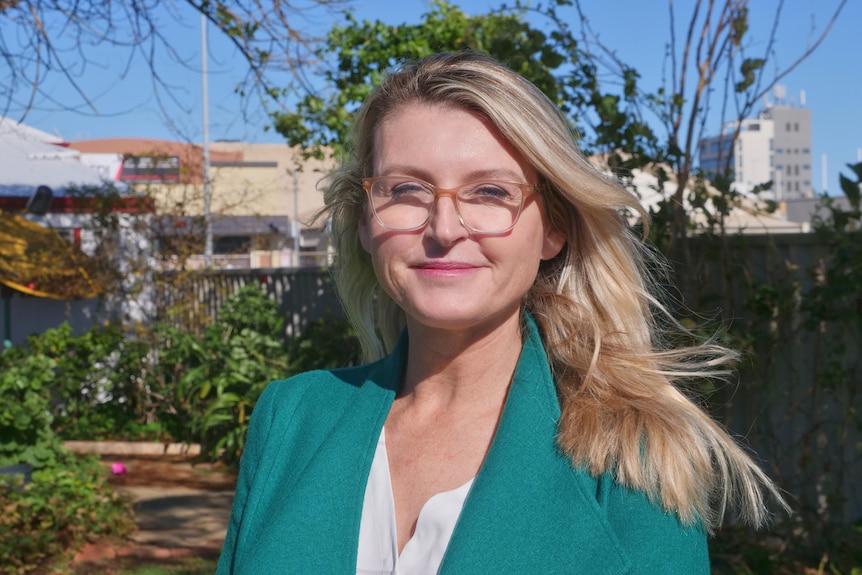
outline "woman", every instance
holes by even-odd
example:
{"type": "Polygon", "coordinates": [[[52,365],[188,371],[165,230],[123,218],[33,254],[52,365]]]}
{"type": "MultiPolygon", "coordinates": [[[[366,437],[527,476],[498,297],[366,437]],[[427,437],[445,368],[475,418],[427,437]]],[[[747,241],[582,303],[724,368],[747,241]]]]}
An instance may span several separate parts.
{"type": "Polygon", "coordinates": [[[255,409],[242,462],[235,503],[219,567],[219,573],[709,573],[705,532],[718,523],[727,501],[738,498],[743,516],[755,524],[765,520],[764,493],[776,491],[762,472],[728,436],[673,385],[677,380],[720,375],[733,354],[714,345],[665,350],[653,316],[664,311],[652,296],[644,272],[649,256],[629,230],[620,210],[643,211],[630,194],[595,171],[579,154],[565,120],[535,86],[487,57],[472,53],[434,55],[391,74],[363,105],[356,119],[352,159],[331,176],[324,195],[336,246],[336,282],[347,313],[358,332],[369,364],[355,368],[306,374],[269,385],[255,409]]]}

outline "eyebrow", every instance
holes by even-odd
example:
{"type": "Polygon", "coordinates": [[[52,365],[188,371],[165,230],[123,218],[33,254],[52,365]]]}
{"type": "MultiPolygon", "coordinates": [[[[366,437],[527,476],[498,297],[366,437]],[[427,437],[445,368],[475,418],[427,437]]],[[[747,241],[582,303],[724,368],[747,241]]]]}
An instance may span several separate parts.
{"type": "MultiPolygon", "coordinates": [[[[528,181],[526,176],[505,168],[493,168],[469,172],[464,182],[473,182],[484,179],[488,179],[504,181],[528,181]]],[[[386,167],[380,175],[389,176],[396,176],[400,175],[407,176],[416,177],[429,182],[432,178],[431,174],[423,168],[417,166],[399,165],[391,165],[386,167]]]]}

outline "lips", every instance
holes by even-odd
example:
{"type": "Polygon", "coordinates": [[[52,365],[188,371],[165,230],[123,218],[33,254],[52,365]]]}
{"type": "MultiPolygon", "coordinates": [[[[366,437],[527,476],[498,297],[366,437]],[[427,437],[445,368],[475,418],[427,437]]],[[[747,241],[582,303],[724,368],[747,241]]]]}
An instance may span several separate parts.
{"type": "Polygon", "coordinates": [[[478,266],[464,262],[442,261],[428,261],[411,266],[417,269],[431,270],[450,271],[472,269],[478,268],[478,266]]]}

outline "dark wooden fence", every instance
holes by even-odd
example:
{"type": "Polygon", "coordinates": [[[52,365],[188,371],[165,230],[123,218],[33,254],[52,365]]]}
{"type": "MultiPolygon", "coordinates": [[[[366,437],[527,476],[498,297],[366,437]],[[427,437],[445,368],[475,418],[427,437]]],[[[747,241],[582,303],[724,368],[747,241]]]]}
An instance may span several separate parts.
{"type": "Polygon", "coordinates": [[[862,518],[862,362],[862,285],[846,294],[827,285],[826,272],[832,255],[815,234],[772,235],[693,239],[689,268],[683,275],[690,279],[683,295],[688,305],[707,317],[718,317],[733,334],[745,336],[741,343],[745,355],[739,366],[738,381],[717,393],[712,404],[715,414],[761,458],[764,466],[779,482],[797,510],[808,517],[814,516],[829,524],[850,524],[862,518]],[[834,301],[823,297],[823,293],[834,294],[834,301]]]}
{"type": "MultiPolygon", "coordinates": [[[[805,302],[823,280],[823,268],[830,254],[814,234],[704,238],[692,238],[689,260],[674,265],[687,266],[681,275],[688,280],[681,296],[687,307],[707,317],[717,318],[734,335],[747,334],[737,382],[715,393],[709,403],[715,415],[760,457],[766,470],[779,481],[799,511],[820,517],[824,522],[850,524],[862,516],[862,406],[860,401],[862,322],[857,318],[847,317],[813,323],[805,302]]],[[[342,314],[329,274],[323,269],[265,269],[257,270],[229,270],[159,275],[156,301],[161,314],[177,308],[195,313],[183,321],[209,321],[229,295],[248,284],[260,284],[278,304],[290,334],[300,333],[304,325],[329,313],[342,314]],[[195,302],[196,310],[186,304],[195,302]]]]}
{"type": "Polygon", "coordinates": [[[197,332],[214,319],[218,311],[229,297],[247,285],[259,285],[271,299],[277,302],[280,314],[285,318],[285,329],[288,336],[300,334],[304,326],[329,314],[342,318],[342,309],[335,292],[331,276],[324,268],[279,269],[207,270],[161,273],[156,276],[154,299],[155,317],[168,320],[197,332]]]}

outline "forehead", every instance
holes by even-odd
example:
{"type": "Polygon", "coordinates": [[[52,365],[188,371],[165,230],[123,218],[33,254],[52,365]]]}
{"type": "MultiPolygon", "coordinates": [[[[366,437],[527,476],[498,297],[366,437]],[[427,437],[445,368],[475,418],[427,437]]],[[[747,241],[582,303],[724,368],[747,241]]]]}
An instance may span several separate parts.
{"type": "Polygon", "coordinates": [[[511,142],[505,139],[495,125],[482,114],[455,105],[409,102],[392,110],[378,125],[373,135],[373,151],[372,164],[374,175],[386,175],[405,170],[421,172],[425,170],[436,173],[447,172],[465,174],[473,170],[477,172],[506,172],[510,177],[531,178],[536,172],[511,142]]]}

